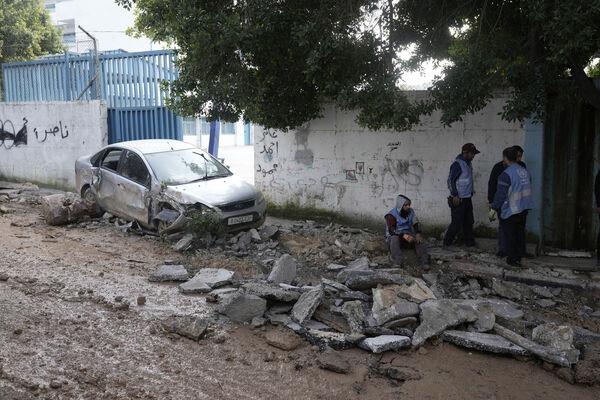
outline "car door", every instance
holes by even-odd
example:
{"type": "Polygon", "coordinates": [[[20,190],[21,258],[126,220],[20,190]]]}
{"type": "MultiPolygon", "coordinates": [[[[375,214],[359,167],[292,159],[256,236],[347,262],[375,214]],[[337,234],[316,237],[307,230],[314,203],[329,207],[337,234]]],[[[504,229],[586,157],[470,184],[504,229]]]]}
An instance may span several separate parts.
{"type": "Polygon", "coordinates": [[[139,155],[131,151],[127,150],[121,160],[120,171],[120,188],[122,191],[122,211],[136,220],[144,224],[148,225],[149,207],[150,201],[149,192],[151,181],[151,177],[148,169],[145,163],[139,155]]]}
{"type": "Polygon", "coordinates": [[[119,206],[119,179],[118,171],[121,159],[125,150],[118,148],[109,148],[106,151],[100,163],[98,180],[94,184],[96,191],[96,199],[101,208],[109,212],[122,217],[127,217],[121,214],[119,206]]]}

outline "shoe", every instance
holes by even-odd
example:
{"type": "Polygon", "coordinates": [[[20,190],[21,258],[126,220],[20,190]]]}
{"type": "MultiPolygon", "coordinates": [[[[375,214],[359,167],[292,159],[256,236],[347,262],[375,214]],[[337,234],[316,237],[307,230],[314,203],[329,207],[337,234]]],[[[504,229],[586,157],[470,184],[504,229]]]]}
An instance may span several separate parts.
{"type": "Polygon", "coordinates": [[[522,266],[520,261],[509,261],[507,260],[506,262],[509,266],[517,268],[521,268],[521,266],[522,266]]]}
{"type": "Polygon", "coordinates": [[[504,252],[500,251],[496,253],[496,257],[500,258],[504,258],[508,255],[504,252]]]}

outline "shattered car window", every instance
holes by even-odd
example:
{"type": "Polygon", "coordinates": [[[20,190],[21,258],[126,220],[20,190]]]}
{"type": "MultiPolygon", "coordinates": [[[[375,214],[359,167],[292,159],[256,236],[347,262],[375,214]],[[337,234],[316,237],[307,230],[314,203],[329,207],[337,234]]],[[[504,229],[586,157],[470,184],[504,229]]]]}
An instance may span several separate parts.
{"type": "Polygon", "coordinates": [[[142,159],[136,154],[130,151],[128,151],[125,156],[122,168],[121,169],[121,173],[124,177],[128,178],[137,183],[144,186],[150,186],[150,176],[148,171],[142,159]]]}
{"type": "Polygon", "coordinates": [[[183,150],[146,154],[146,158],[152,169],[156,175],[159,182],[169,185],[176,185],[189,183],[197,181],[213,179],[233,175],[229,170],[211,156],[196,149],[186,149],[183,150]]]}
{"type": "Polygon", "coordinates": [[[104,158],[102,162],[102,167],[113,171],[117,171],[118,166],[120,158],[121,158],[122,150],[120,149],[113,149],[115,150],[110,150],[104,158]]]}

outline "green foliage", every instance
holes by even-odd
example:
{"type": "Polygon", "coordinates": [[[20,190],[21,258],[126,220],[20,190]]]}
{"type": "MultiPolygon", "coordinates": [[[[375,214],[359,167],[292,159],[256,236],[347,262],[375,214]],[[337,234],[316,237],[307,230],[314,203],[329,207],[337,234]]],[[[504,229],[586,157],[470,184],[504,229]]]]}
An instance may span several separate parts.
{"type": "Polygon", "coordinates": [[[417,123],[421,115],[440,108],[443,122],[449,124],[483,108],[499,90],[506,90],[510,97],[501,115],[508,120],[523,119],[535,114],[542,118],[549,97],[566,102],[579,98],[600,109],[600,93],[586,76],[585,70],[600,48],[600,0],[583,0],[576,2],[549,0],[437,0],[226,0],[218,2],[203,0],[115,0],[126,7],[136,4],[136,31],[156,40],[172,44],[178,51],[179,78],[171,87],[171,103],[181,114],[192,115],[203,111],[210,119],[237,120],[240,116],[269,128],[286,129],[297,127],[320,116],[326,103],[358,112],[358,123],[372,129],[406,129],[417,123]],[[444,74],[435,81],[427,99],[410,102],[398,84],[402,72],[419,67],[426,60],[444,61],[444,74]],[[413,48],[413,56],[403,61],[394,58],[398,51],[413,48]]]}
{"type": "Polygon", "coordinates": [[[211,210],[206,210],[200,211],[200,210],[192,213],[187,224],[187,230],[191,233],[198,237],[222,237],[225,233],[225,226],[220,216],[215,212],[211,210]]]}
{"type": "MultiPolygon", "coordinates": [[[[62,51],[61,34],[51,22],[49,14],[44,8],[42,0],[0,0],[0,63],[31,60],[37,57],[62,51]]],[[[2,85],[0,73],[0,89],[2,85]]]]}
{"type": "Polygon", "coordinates": [[[30,60],[43,55],[61,52],[61,34],[51,22],[49,14],[43,7],[43,2],[39,0],[0,0],[0,63],[15,61],[23,61],[30,60]]]}

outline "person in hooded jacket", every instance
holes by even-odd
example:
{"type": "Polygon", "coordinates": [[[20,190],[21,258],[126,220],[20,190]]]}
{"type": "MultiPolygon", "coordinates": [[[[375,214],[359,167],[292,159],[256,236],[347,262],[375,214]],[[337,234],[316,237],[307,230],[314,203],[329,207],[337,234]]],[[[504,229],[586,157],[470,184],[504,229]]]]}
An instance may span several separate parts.
{"type": "Polygon", "coordinates": [[[402,264],[402,248],[414,246],[419,264],[421,266],[427,269],[429,267],[430,259],[425,241],[420,229],[418,220],[415,212],[411,207],[411,200],[407,197],[403,195],[399,195],[396,200],[396,206],[389,211],[385,216],[386,225],[385,233],[386,241],[390,250],[392,263],[398,266],[402,264]]]}

